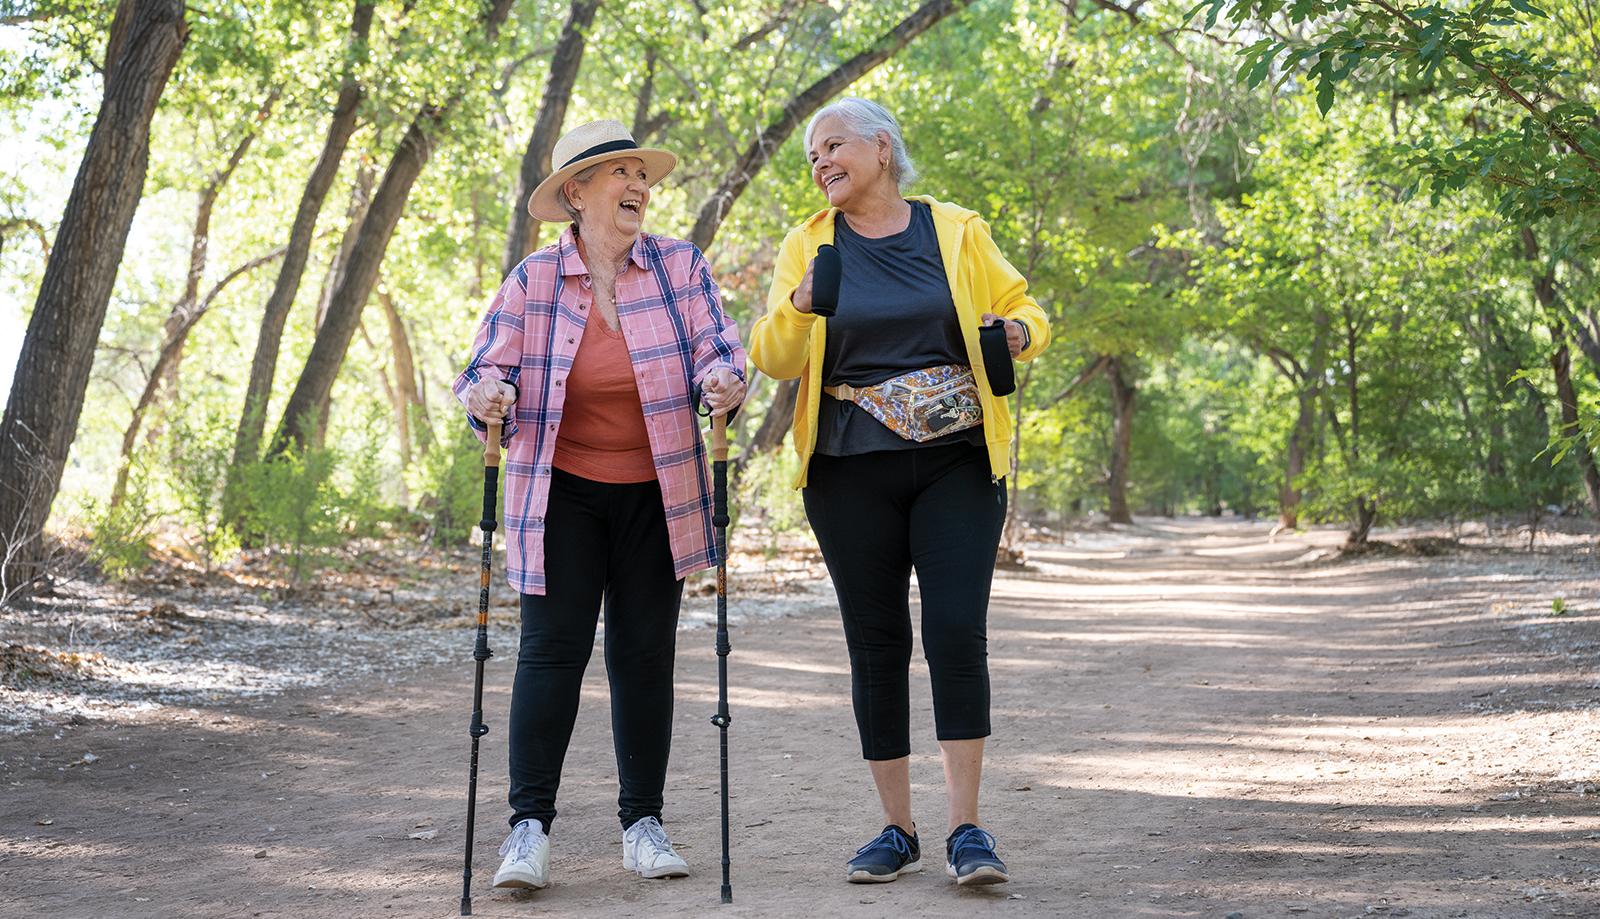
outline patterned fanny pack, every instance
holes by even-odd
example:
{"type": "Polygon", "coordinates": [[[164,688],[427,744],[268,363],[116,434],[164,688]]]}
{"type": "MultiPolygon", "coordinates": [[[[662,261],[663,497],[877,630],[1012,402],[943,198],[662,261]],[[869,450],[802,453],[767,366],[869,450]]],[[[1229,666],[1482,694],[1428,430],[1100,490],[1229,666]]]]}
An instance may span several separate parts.
{"type": "Polygon", "coordinates": [[[854,387],[847,384],[824,387],[826,394],[842,401],[851,401],[860,406],[902,438],[921,442],[982,424],[980,395],[970,367],[961,365],[941,365],[897,376],[871,387],[854,387]]]}

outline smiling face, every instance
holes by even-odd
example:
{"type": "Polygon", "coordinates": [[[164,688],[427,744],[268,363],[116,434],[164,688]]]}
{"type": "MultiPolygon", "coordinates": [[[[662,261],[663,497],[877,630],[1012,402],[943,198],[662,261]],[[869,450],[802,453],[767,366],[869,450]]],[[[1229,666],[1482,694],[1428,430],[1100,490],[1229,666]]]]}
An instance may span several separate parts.
{"type": "Polygon", "coordinates": [[[849,211],[852,203],[858,204],[868,199],[887,196],[898,197],[898,188],[888,169],[890,149],[885,138],[864,138],[850,130],[840,118],[831,115],[818,121],[812,133],[808,154],[812,168],[812,179],[827,198],[830,205],[849,211]]]}
{"type": "Polygon", "coordinates": [[[625,157],[603,162],[587,184],[581,184],[575,179],[569,180],[565,189],[570,202],[582,208],[581,230],[586,234],[617,234],[631,237],[639,234],[651,192],[644,162],[636,157],[625,157]]]}

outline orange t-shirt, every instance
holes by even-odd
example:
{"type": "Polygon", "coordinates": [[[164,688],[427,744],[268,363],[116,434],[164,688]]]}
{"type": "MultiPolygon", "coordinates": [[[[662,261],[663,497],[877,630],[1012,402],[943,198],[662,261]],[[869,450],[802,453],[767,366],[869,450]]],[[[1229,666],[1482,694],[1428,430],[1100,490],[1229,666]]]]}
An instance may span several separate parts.
{"type": "Polygon", "coordinates": [[[590,316],[564,384],[566,393],[553,459],[554,467],[590,480],[611,483],[631,483],[651,481],[657,478],[631,359],[621,331],[610,329],[598,314],[590,316]]]}

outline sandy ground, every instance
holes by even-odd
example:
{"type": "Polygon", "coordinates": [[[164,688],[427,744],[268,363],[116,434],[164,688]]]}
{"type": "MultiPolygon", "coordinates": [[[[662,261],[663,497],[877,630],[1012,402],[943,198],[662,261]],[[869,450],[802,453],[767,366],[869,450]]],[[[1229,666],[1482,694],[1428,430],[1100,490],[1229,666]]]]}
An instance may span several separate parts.
{"type": "MultiPolygon", "coordinates": [[[[1512,533],[1445,556],[1328,559],[1341,534],[1327,529],[1270,540],[1265,522],[1152,519],[1028,546],[1031,571],[999,573],[989,620],[995,732],[989,743],[982,807],[1016,880],[970,891],[943,875],[944,802],[925,668],[913,671],[914,805],[924,831],[925,871],[882,886],[843,883],[841,865],[881,824],[853,730],[846,656],[830,588],[806,551],[736,558],[730,732],[733,904],[719,905],[720,859],[712,602],[696,593],[679,634],[677,716],[665,822],[696,874],[680,881],[643,881],[622,869],[604,671],[597,654],[567,765],[553,841],[552,888],[531,894],[489,888],[505,826],[505,719],[514,654],[514,608],[497,585],[474,862],[476,916],[913,916],[1600,917],[1600,580],[1593,534],[1554,538],[1524,551],[1512,533]]],[[[474,560],[464,554],[446,562],[374,559],[287,603],[247,577],[200,579],[171,573],[128,589],[82,584],[0,617],[0,647],[7,655],[0,710],[0,917],[443,917],[458,914],[465,824],[472,633],[459,615],[475,602],[474,560]]]]}

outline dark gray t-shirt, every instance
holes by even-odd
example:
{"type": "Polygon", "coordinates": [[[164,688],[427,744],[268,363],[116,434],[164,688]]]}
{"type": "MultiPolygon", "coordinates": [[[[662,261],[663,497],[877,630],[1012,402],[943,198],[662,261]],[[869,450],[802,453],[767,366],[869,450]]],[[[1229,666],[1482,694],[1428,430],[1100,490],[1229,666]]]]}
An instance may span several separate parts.
{"type": "MultiPolygon", "coordinates": [[[[969,364],[929,205],[913,200],[909,226],[900,233],[876,239],[862,237],[850,229],[843,214],[835,215],[835,245],[842,259],[841,284],[836,315],[828,319],[822,369],[822,385],[872,386],[905,373],[936,366],[969,364]]],[[[853,402],[842,402],[823,393],[819,408],[816,452],[837,457],[882,450],[898,450],[958,443],[983,444],[982,427],[970,428],[920,443],[902,438],[853,402]]]]}

